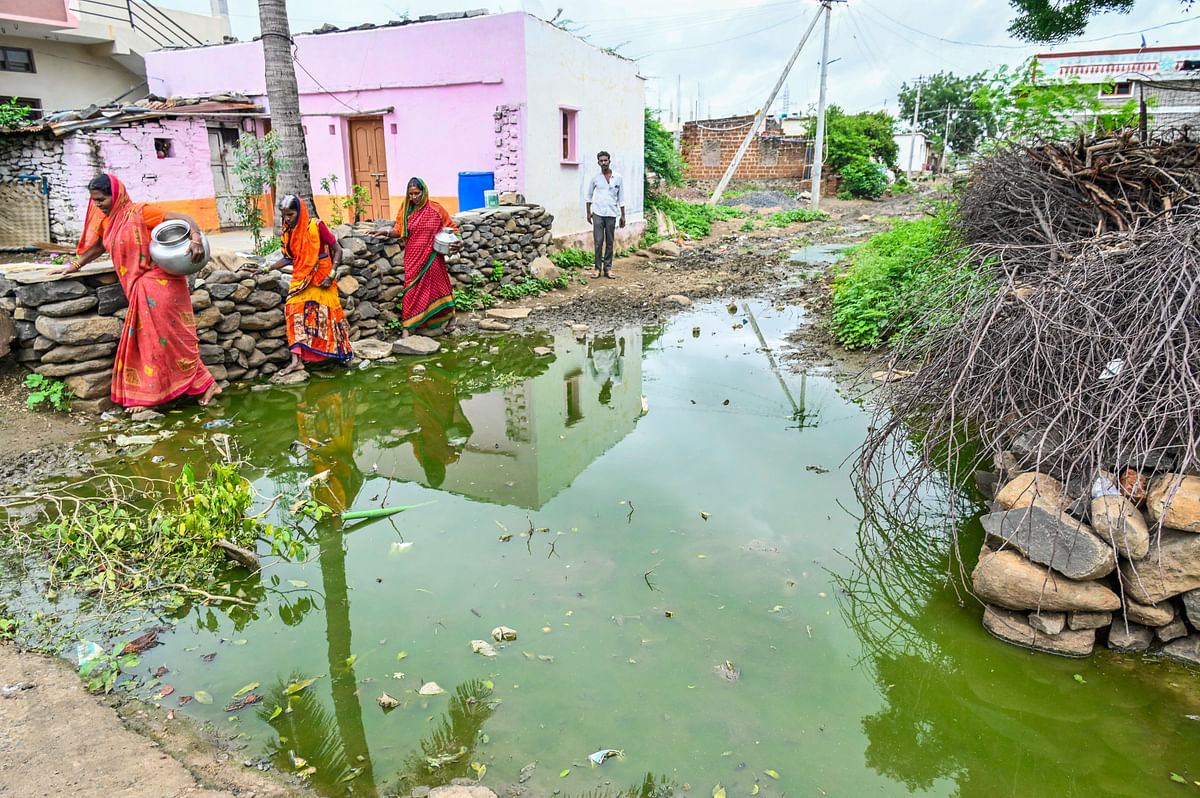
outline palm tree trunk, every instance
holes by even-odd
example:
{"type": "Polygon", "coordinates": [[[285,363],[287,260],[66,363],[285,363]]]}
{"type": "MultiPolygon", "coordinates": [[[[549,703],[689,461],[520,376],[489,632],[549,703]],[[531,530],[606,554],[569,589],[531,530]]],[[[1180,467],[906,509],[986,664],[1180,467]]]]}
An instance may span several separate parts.
{"type": "MultiPolygon", "coordinates": [[[[297,82],[292,53],[292,42],[287,14],[286,0],[259,0],[260,25],[265,67],[265,77],[272,127],[279,139],[279,151],[280,167],[277,173],[277,196],[296,194],[307,203],[311,214],[316,212],[313,202],[309,164],[300,113],[297,82]]],[[[275,230],[279,231],[279,219],[276,213],[275,230]]]]}

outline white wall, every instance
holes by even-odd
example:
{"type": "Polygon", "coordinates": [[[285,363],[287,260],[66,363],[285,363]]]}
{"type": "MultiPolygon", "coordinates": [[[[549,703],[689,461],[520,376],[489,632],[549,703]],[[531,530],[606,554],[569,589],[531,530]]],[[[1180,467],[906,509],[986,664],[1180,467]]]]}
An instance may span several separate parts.
{"type": "Polygon", "coordinates": [[[894,139],[898,147],[897,165],[902,172],[909,170],[911,154],[911,168],[913,172],[922,172],[929,155],[929,145],[923,134],[895,134],[894,139]]]}
{"type": "MultiPolygon", "coordinates": [[[[80,109],[92,104],[103,105],[142,83],[144,79],[106,55],[98,55],[85,44],[8,36],[0,36],[0,44],[32,50],[36,73],[0,71],[0,96],[7,98],[14,96],[40,99],[45,111],[80,109]]],[[[124,99],[128,101],[145,95],[147,91],[143,88],[124,99]]]]}
{"type": "Polygon", "coordinates": [[[583,204],[583,183],[598,171],[595,153],[603,149],[611,153],[613,169],[624,177],[626,188],[626,239],[644,230],[643,201],[644,167],[644,83],[634,62],[609,54],[532,16],[525,17],[527,101],[522,159],[525,197],[548,208],[555,216],[553,231],[556,238],[591,232],[583,204]],[[578,107],[577,126],[578,166],[562,165],[559,105],[578,107]]]}

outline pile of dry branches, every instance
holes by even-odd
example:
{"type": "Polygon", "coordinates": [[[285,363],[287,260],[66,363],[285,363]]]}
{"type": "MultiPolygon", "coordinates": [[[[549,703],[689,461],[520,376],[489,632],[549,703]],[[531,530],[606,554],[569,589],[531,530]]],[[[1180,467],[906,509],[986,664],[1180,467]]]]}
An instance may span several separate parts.
{"type": "Polygon", "coordinates": [[[1166,213],[1200,206],[1200,141],[1186,131],[1175,132],[1166,139],[1143,144],[1132,130],[1096,138],[1080,138],[1068,143],[1048,143],[1036,147],[1003,149],[977,167],[960,207],[960,221],[968,241],[1004,246],[1069,244],[1112,231],[1131,231],[1156,222],[1166,213]]]}
{"type": "Polygon", "coordinates": [[[962,202],[962,229],[968,245],[957,277],[923,300],[920,320],[889,352],[890,367],[916,373],[890,385],[858,464],[868,502],[898,512],[897,503],[917,505],[933,478],[946,473],[954,484],[1011,448],[1024,454],[1023,468],[1050,473],[1068,483],[1088,485],[1099,471],[1186,471],[1200,466],[1200,147],[1184,137],[1163,145],[1144,145],[1128,135],[1002,152],[980,167],[962,202]],[[915,437],[918,460],[910,458],[915,437]]]}

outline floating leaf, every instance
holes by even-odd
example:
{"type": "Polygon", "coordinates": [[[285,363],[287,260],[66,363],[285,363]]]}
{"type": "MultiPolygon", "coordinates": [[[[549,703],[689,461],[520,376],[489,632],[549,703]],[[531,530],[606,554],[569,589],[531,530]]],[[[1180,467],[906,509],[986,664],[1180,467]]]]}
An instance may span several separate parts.
{"type": "Polygon", "coordinates": [[[346,667],[352,667],[357,659],[357,655],[351,654],[345,661],[346,667]]]}
{"type": "Polygon", "coordinates": [[[274,710],[268,719],[268,721],[273,720],[279,716],[283,711],[282,707],[276,706],[274,710]]]}
{"type": "Polygon", "coordinates": [[[759,794],[760,790],[759,784],[755,783],[752,788],[750,794],[751,796],[755,796],[759,794]]]}
{"type": "Polygon", "coordinates": [[[781,777],[779,775],[776,771],[769,769],[764,771],[766,775],[772,778],[777,780],[781,777]]]}
{"type": "Polygon", "coordinates": [[[245,639],[240,639],[238,640],[231,641],[233,645],[239,645],[237,646],[246,645],[249,641],[245,639]]]}
{"type": "Polygon", "coordinates": [[[471,762],[470,766],[476,773],[476,780],[480,782],[486,773],[487,769],[486,764],[482,764],[477,762],[471,762]]]}
{"type": "Polygon", "coordinates": [[[164,698],[174,692],[175,688],[171,686],[165,686],[160,689],[159,696],[164,698]]]}
{"type": "Polygon", "coordinates": [[[260,686],[260,682],[253,682],[243,687],[233,694],[233,698],[237,698],[251,691],[260,686]]]}
{"type": "Polygon", "coordinates": [[[204,704],[213,704],[213,698],[207,691],[199,690],[193,694],[194,701],[204,704]]]}
{"type": "Polygon", "coordinates": [[[318,679],[314,678],[313,678],[302,681],[293,683],[287,686],[285,690],[285,694],[290,696],[300,692],[313,684],[318,679]]]}
{"type": "Polygon", "coordinates": [[[1076,673],[1073,677],[1075,681],[1081,684],[1086,684],[1087,682],[1081,674],[1076,673]]]}
{"type": "Polygon", "coordinates": [[[308,587],[308,583],[306,581],[294,579],[288,579],[289,584],[293,585],[295,587],[299,588],[303,588],[308,587]]]}
{"type": "Polygon", "coordinates": [[[352,768],[346,775],[342,777],[339,781],[344,782],[350,781],[359,776],[361,772],[361,768],[352,768]]]}
{"type": "Polygon", "coordinates": [[[407,653],[404,651],[400,651],[397,655],[396,659],[399,661],[404,659],[407,657],[407,653]]]}
{"type": "Polygon", "coordinates": [[[718,783],[713,789],[712,794],[713,798],[726,798],[726,790],[722,784],[718,783]]]}
{"type": "Polygon", "coordinates": [[[560,778],[564,778],[570,774],[571,770],[572,769],[569,768],[562,770],[559,775],[560,778]]]}
{"type": "Polygon", "coordinates": [[[1173,772],[1170,773],[1170,778],[1173,782],[1182,783],[1186,783],[1186,779],[1178,774],[1173,772]]]}
{"type": "Polygon", "coordinates": [[[703,520],[707,520],[711,517],[711,513],[706,512],[701,510],[700,514],[703,520]]]}
{"type": "Polygon", "coordinates": [[[494,682],[491,680],[483,680],[482,683],[486,688],[490,690],[494,689],[494,682]]]}

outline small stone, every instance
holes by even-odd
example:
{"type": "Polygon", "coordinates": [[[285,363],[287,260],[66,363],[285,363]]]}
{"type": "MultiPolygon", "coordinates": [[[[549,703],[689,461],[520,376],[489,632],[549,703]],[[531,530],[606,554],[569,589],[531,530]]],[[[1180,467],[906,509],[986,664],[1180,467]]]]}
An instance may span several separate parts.
{"type": "Polygon", "coordinates": [[[1118,617],[1109,628],[1108,641],[1108,646],[1111,650],[1119,652],[1138,652],[1148,650],[1154,639],[1153,630],[1145,626],[1132,622],[1127,622],[1118,617]]]}
{"type": "Polygon", "coordinates": [[[1113,614],[1110,612],[1101,612],[1080,611],[1068,613],[1068,628],[1073,630],[1094,629],[1102,628],[1111,624],[1113,619],[1113,614]]]}
{"type": "Polygon", "coordinates": [[[1069,630],[1056,635],[1043,634],[1029,624],[1024,613],[1015,612],[998,607],[987,605],[984,610],[983,623],[985,629],[998,638],[1027,648],[1065,656],[1086,657],[1092,653],[1095,641],[1095,630],[1069,630]]]}
{"type": "Polygon", "coordinates": [[[440,350],[441,346],[439,342],[428,337],[419,335],[411,335],[405,338],[398,339],[390,345],[390,354],[414,356],[422,356],[434,354],[440,350]]]}
{"type": "Polygon", "coordinates": [[[1164,526],[1188,532],[1200,532],[1200,476],[1189,476],[1174,474],[1169,474],[1152,481],[1147,495],[1146,504],[1147,511],[1152,520],[1159,522],[1164,526]]]}
{"type": "Polygon", "coordinates": [[[1164,626],[1158,627],[1155,631],[1155,636],[1162,642],[1166,642],[1187,636],[1188,632],[1188,628],[1185,622],[1181,618],[1176,620],[1164,626]]]}
{"type": "Polygon", "coordinates": [[[1137,561],[1121,560],[1120,568],[1126,593],[1140,603],[1150,605],[1159,603],[1167,598],[1200,588],[1200,534],[1163,529],[1152,542],[1149,554],[1145,559],[1137,561]]]}
{"type": "Polygon", "coordinates": [[[1122,555],[1130,559],[1142,559],[1148,554],[1150,543],[1150,538],[1147,524],[1141,512],[1125,497],[1118,495],[1110,495],[1096,498],[1091,501],[1090,518],[1093,531],[1103,539],[1114,545],[1122,555]]]}
{"type": "Polygon", "coordinates": [[[482,319],[478,325],[479,329],[487,331],[502,332],[512,330],[511,325],[492,319],[482,319]]]}
{"type": "Polygon", "coordinates": [[[132,422],[146,422],[164,418],[163,414],[149,408],[144,408],[133,413],[129,417],[132,422]]]}
{"type": "Polygon", "coordinates": [[[365,338],[357,341],[352,344],[353,351],[355,355],[366,360],[376,360],[392,354],[392,344],[375,338],[365,338]]]}
{"type": "Polygon", "coordinates": [[[1066,509],[1070,503],[1065,487],[1058,479],[1036,472],[1026,472],[1016,476],[1001,488],[996,497],[996,501],[1006,510],[1030,506],[1036,501],[1058,509],[1066,509]]]}
{"type": "Polygon", "coordinates": [[[682,252],[682,247],[673,241],[665,240],[654,243],[649,248],[649,252],[668,257],[678,257],[682,252]]]}
{"type": "Polygon", "coordinates": [[[1066,613],[1060,612],[1041,612],[1033,611],[1029,613],[1028,621],[1031,626],[1038,631],[1048,635],[1056,635],[1062,632],[1066,625],[1066,613]]]}
{"type": "Polygon", "coordinates": [[[99,305],[96,296],[85,296],[78,298],[49,303],[38,306],[37,313],[44,315],[58,317],[74,316],[91,310],[99,305]]]}
{"type": "Polygon", "coordinates": [[[510,308],[491,308],[486,311],[486,316],[496,319],[509,320],[519,320],[527,318],[531,314],[531,309],[526,307],[512,307],[510,308]]]}
{"type": "Polygon", "coordinates": [[[337,281],[339,293],[343,295],[351,295],[360,289],[360,282],[352,275],[345,275],[337,281]]]}
{"type": "Polygon", "coordinates": [[[538,347],[534,347],[532,351],[535,356],[542,357],[549,356],[553,354],[553,350],[547,347],[540,346],[538,347]]]}
{"type": "Polygon", "coordinates": [[[669,304],[674,304],[683,307],[688,307],[693,303],[687,296],[676,294],[674,295],[670,295],[664,298],[663,302],[669,304]]]}
{"type": "Polygon", "coordinates": [[[308,371],[302,370],[290,372],[286,374],[281,374],[277,373],[270,378],[270,382],[277,385],[290,385],[302,383],[309,379],[308,371]]]}

